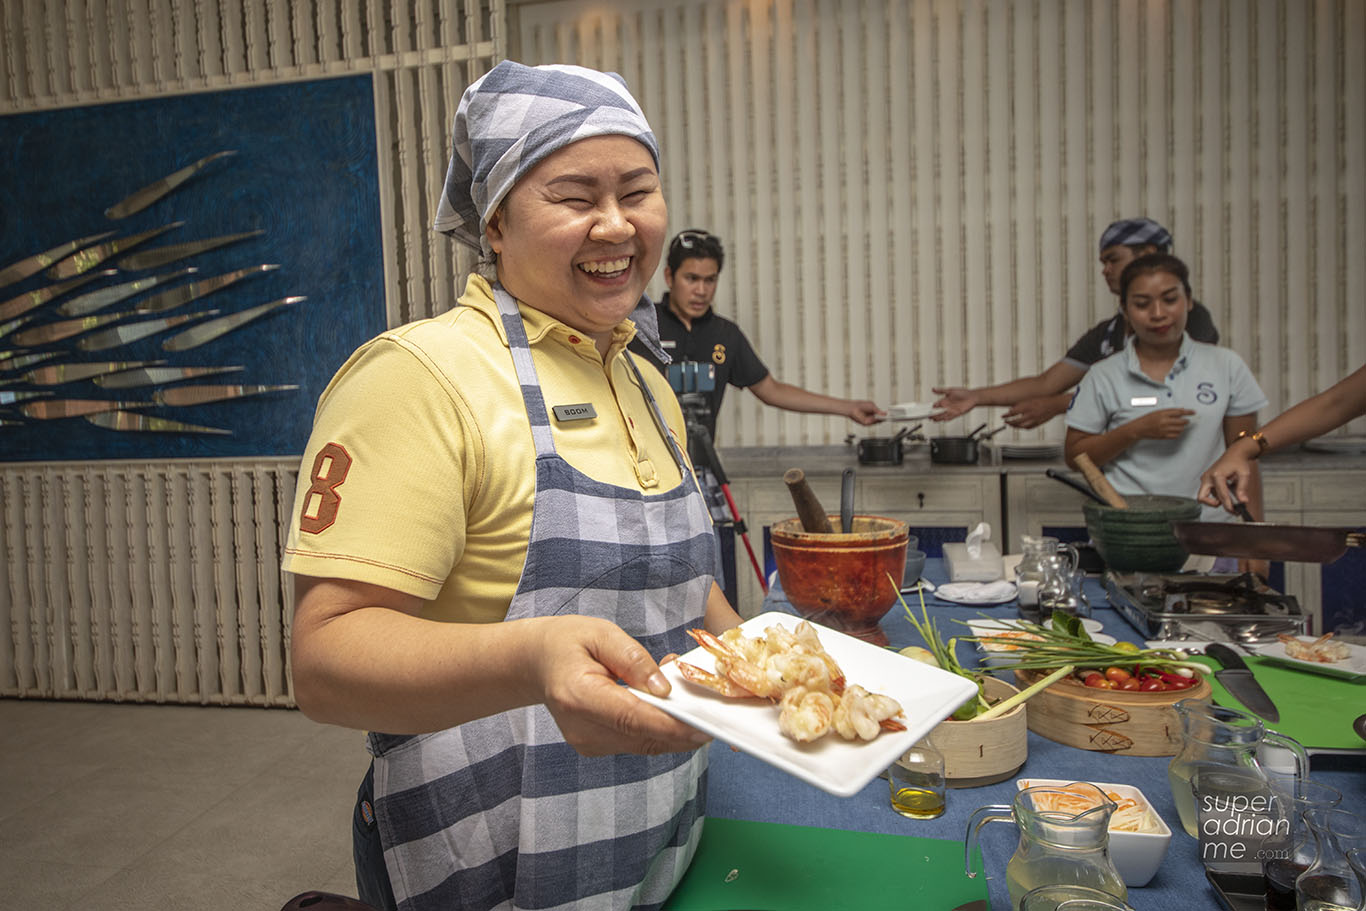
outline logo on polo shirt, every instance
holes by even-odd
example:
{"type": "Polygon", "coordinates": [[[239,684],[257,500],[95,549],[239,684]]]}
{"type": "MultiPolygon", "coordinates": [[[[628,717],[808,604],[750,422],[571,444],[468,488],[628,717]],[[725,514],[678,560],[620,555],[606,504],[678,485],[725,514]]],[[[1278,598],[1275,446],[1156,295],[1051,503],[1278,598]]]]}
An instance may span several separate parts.
{"type": "Polygon", "coordinates": [[[724,364],[726,360],[726,350],[723,344],[718,343],[714,346],[711,357],[712,361],[718,365],[724,364]]]}
{"type": "Polygon", "coordinates": [[[1201,403],[1207,405],[1212,405],[1218,401],[1218,395],[1214,388],[1213,384],[1209,382],[1197,383],[1197,389],[1196,400],[1201,403]]]}

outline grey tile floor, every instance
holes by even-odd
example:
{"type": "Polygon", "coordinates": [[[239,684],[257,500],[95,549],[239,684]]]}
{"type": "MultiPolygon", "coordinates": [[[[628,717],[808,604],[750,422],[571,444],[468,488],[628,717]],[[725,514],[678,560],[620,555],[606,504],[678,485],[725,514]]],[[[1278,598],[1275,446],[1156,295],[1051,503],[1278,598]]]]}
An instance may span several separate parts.
{"type": "Polygon", "coordinates": [[[0,699],[0,909],[35,911],[277,911],[290,897],[312,888],[355,896],[350,850],[350,814],[356,788],[368,762],[361,733],[317,724],[296,711],[276,709],[132,705],[0,699]]]}

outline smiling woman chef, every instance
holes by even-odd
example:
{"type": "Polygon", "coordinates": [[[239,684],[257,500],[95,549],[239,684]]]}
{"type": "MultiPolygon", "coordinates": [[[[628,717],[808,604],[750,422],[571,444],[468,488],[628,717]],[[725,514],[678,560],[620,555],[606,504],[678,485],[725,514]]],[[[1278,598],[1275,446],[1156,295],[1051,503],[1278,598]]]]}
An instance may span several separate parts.
{"type": "MultiPolygon", "coordinates": [[[[1126,265],[1120,280],[1121,310],[1133,330],[1124,348],[1096,365],[1083,379],[1066,415],[1065,460],[1074,467],[1077,454],[1086,453],[1121,494],[1167,494],[1195,498],[1202,473],[1231,441],[1256,429],[1256,411],[1267,404],[1266,397],[1242,359],[1230,349],[1195,341],[1184,332],[1192,306],[1188,269],[1181,260],[1168,254],[1148,254],[1126,265]]],[[[1251,486],[1248,507],[1254,516],[1261,517],[1260,481],[1251,486]]],[[[1215,507],[1205,507],[1205,521],[1220,521],[1229,517],[1215,507]]]]}
{"type": "Polygon", "coordinates": [[[368,730],[373,763],[358,799],[355,836],[358,885],[371,905],[413,909],[658,907],[681,877],[700,837],[705,794],[706,736],[637,699],[617,682],[667,693],[657,660],[691,646],[684,631],[700,624],[717,633],[740,621],[712,581],[712,525],[682,451],[683,418],[660,373],[637,368],[625,345],[654,326],[648,304],[631,320],[660,258],[666,222],[655,137],[620,77],[577,67],[528,67],[505,61],[465,91],[454,119],[454,150],[435,226],[493,258],[496,280],[471,275],[457,307],[439,317],[388,331],[356,351],[322,394],[303,463],[285,567],[298,576],[292,652],[296,700],[310,718],[368,730]]]}

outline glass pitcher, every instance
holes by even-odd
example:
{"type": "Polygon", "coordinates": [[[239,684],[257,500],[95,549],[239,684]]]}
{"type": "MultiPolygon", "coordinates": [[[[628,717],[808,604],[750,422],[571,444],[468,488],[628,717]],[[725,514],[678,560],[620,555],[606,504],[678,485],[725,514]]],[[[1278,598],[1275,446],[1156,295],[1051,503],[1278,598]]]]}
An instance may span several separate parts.
{"type": "Polygon", "coordinates": [[[1068,578],[1077,568],[1079,557],[1076,547],[1069,543],[1060,543],[1056,537],[1022,535],[1022,556],[1015,569],[1018,598],[1022,616],[1035,620],[1039,614],[1039,591],[1055,561],[1061,559],[1068,578]]]}
{"type": "Polygon", "coordinates": [[[1315,808],[1305,812],[1305,818],[1318,844],[1318,855],[1308,869],[1297,878],[1295,887],[1297,906],[1300,911],[1357,911],[1366,901],[1362,885],[1348,858],[1348,852],[1366,850],[1366,817],[1338,808],[1315,808]]]}
{"type": "MultiPolygon", "coordinates": [[[[1363,894],[1366,895],[1366,848],[1353,848],[1347,852],[1346,856],[1349,864],[1356,877],[1363,894]]],[[[1366,900],[1365,898],[1356,911],[1366,911],[1366,900]]]]}
{"type": "Polygon", "coordinates": [[[1088,886],[1056,884],[1037,888],[1024,895],[1020,907],[1020,911],[1135,911],[1125,900],[1088,886]]]}
{"type": "Polygon", "coordinates": [[[1065,558],[1059,554],[1046,559],[1045,577],[1038,590],[1038,609],[1041,622],[1046,623],[1055,610],[1083,618],[1092,616],[1091,605],[1084,592],[1085,574],[1082,570],[1069,571],[1065,558]]]}
{"type": "Polygon", "coordinates": [[[1197,816],[1191,778],[1197,768],[1215,771],[1225,767],[1243,778],[1250,771],[1264,779],[1268,778],[1257,755],[1266,744],[1284,748],[1295,758],[1295,777],[1307,777],[1309,766],[1304,748],[1294,739],[1267,729],[1258,717],[1239,710],[1215,705],[1204,700],[1187,698],[1173,705],[1182,724],[1182,746],[1169,763],[1168,775],[1173,797],[1183,829],[1193,837],[1198,837],[1197,816]]]}
{"type": "Polygon", "coordinates": [[[982,827],[991,822],[1015,822],[1019,829],[1020,839],[1016,851],[1007,864],[1006,877],[1012,908],[1020,908],[1023,895],[1043,885],[1068,884],[1090,886],[1121,899],[1127,899],[1127,889],[1108,854],[1108,823],[1117,806],[1100,788],[1088,783],[1074,783],[1063,787],[1041,785],[1020,790],[1010,805],[991,805],[979,808],[969,817],[965,846],[965,867],[970,878],[976,875],[971,869],[971,860],[982,827]],[[1077,808],[1079,793],[1085,795],[1079,803],[1086,805],[1080,812],[1067,812],[1077,808]]]}
{"type": "Polygon", "coordinates": [[[1317,859],[1317,841],[1303,815],[1309,809],[1331,809],[1341,803],[1342,795],[1338,790],[1312,779],[1274,774],[1270,775],[1272,790],[1276,795],[1288,824],[1288,831],[1282,841],[1265,843],[1276,855],[1263,861],[1267,908],[1273,911],[1295,911],[1295,880],[1317,859]]]}

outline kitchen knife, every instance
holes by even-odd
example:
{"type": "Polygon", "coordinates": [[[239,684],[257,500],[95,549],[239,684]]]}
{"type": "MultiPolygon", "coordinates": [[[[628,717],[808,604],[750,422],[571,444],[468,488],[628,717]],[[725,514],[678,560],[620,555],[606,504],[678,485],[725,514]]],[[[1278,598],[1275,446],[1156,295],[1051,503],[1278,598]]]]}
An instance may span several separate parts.
{"type": "Polygon", "coordinates": [[[1223,669],[1214,672],[1216,679],[1249,710],[1272,722],[1279,722],[1279,713],[1270,698],[1241,657],[1230,648],[1222,643],[1210,643],[1205,648],[1205,654],[1219,662],[1223,669]]]}

